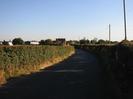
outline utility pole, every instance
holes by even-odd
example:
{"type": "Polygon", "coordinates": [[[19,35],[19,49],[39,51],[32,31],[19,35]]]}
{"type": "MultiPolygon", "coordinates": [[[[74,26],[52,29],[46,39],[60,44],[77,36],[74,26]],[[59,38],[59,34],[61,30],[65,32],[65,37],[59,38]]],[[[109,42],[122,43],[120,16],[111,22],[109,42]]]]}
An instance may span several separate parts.
{"type": "Polygon", "coordinates": [[[123,0],[123,5],[124,17],[124,26],[125,36],[125,40],[127,40],[127,31],[126,18],[126,5],[125,0],[123,0]]]}
{"type": "Polygon", "coordinates": [[[109,44],[111,41],[111,25],[109,23],[109,44]]]}

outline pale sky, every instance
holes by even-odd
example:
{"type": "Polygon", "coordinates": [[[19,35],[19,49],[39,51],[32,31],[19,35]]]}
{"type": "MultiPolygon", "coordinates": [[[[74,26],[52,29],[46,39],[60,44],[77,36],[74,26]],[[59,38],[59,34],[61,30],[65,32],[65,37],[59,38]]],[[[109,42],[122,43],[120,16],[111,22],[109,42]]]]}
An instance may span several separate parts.
{"type": "MultiPolygon", "coordinates": [[[[120,40],[124,39],[123,17],[123,7],[122,9],[123,3],[122,5],[123,0],[0,0],[0,40],[12,40],[13,38],[20,37],[25,40],[38,40],[50,38],[50,39],[54,39],[60,37],[66,38],[67,40],[74,39],[81,39],[85,37],[88,39],[92,39],[95,37],[99,39],[108,39],[108,24],[111,24],[112,28],[112,40],[116,40],[120,41],[120,40]]],[[[133,32],[133,0],[126,0],[127,12],[127,28],[128,38],[129,40],[133,39],[133,32]]]]}

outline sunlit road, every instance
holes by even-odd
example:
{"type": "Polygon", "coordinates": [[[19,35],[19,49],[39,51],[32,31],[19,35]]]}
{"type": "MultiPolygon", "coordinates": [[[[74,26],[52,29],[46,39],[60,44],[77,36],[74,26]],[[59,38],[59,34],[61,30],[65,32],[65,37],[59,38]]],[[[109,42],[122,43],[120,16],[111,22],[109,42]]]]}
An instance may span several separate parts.
{"type": "Polygon", "coordinates": [[[115,89],[113,85],[107,78],[102,71],[102,70],[98,64],[98,62],[96,58],[92,55],[84,51],[80,50],[76,50],[76,54],[71,57],[63,62],[41,71],[41,72],[33,74],[33,75],[19,79],[15,83],[7,85],[7,87],[3,88],[0,89],[0,99],[113,99],[117,98],[115,93],[115,89]]]}

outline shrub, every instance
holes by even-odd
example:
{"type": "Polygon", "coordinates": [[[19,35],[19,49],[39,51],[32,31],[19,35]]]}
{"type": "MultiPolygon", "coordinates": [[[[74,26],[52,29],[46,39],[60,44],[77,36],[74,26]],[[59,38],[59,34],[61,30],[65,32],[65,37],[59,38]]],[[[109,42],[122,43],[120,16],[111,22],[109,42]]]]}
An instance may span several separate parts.
{"type": "Polygon", "coordinates": [[[39,45],[45,45],[45,40],[41,40],[39,43],[39,45]]]}
{"type": "Polygon", "coordinates": [[[5,83],[6,81],[4,75],[4,71],[2,70],[0,70],[0,85],[5,83]]]}
{"type": "Polygon", "coordinates": [[[101,64],[103,68],[102,68],[106,73],[107,74],[111,75],[112,79],[114,79],[118,85],[119,89],[120,88],[123,95],[123,96],[129,94],[127,93],[128,88],[132,86],[133,80],[133,60],[132,62],[133,56],[133,47],[132,43],[126,40],[123,41],[115,45],[83,45],[85,46],[78,45],[75,47],[80,48],[81,48],[88,51],[93,53],[98,56],[98,60],[99,59],[101,64]]]}
{"type": "MultiPolygon", "coordinates": [[[[1,70],[5,73],[4,76],[7,79],[11,77],[18,76],[24,74],[25,74],[39,70],[41,68],[41,64],[44,64],[45,62],[52,61],[56,58],[59,58],[64,59],[64,58],[69,56],[74,50],[74,48],[70,46],[51,46],[35,45],[30,46],[26,45],[24,47],[24,45],[22,46],[1,46],[0,49],[0,66],[1,70]]],[[[4,77],[2,75],[0,72],[0,77],[4,77]]]]}
{"type": "Polygon", "coordinates": [[[9,45],[9,43],[8,42],[4,40],[2,43],[4,45],[9,45]]]}
{"type": "Polygon", "coordinates": [[[25,45],[30,45],[31,44],[30,41],[25,41],[25,43],[24,41],[25,45]]]}
{"type": "Polygon", "coordinates": [[[24,41],[20,38],[15,38],[15,40],[14,38],[12,42],[13,44],[14,45],[23,45],[24,43],[24,41]]]}
{"type": "Polygon", "coordinates": [[[53,43],[51,39],[47,39],[46,41],[45,39],[45,45],[52,45],[53,43]]]}

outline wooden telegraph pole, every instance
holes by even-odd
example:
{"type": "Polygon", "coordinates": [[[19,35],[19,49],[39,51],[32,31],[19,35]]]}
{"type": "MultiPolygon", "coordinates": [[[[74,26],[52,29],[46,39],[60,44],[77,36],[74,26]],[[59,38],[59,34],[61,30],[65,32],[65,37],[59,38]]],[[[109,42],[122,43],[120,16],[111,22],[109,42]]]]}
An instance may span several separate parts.
{"type": "Polygon", "coordinates": [[[109,23],[109,44],[111,41],[111,25],[109,23]]]}
{"type": "Polygon", "coordinates": [[[126,18],[126,7],[125,0],[123,0],[123,5],[124,17],[124,26],[125,36],[125,40],[127,40],[127,31],[126,18]]]}

